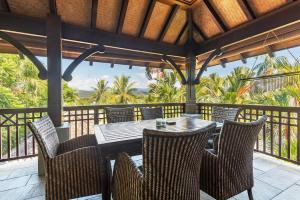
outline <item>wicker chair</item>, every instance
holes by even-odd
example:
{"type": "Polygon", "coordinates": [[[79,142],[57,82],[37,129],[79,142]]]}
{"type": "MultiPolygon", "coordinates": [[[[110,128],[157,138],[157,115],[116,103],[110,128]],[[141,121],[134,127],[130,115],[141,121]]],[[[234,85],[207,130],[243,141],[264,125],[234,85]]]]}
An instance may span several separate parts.
{"type": "Polygon", "coordinates": [[[29,122],[28,125],[36,139],[40,147],[44,160],[45,165],[46,195],[46,199],[60,200],[61,199],[69,199],[101,193],[102,180],[101,176],[102,162],[100,159],[100,154],[96,147],[96,139],[94,135],[86,135],[60,143],[59,142],[56,130],[52,122],[48,116],[46,116],[35,122],[29,122]]]}
{"type": "Polygon", "coordinates": [[[191,132],[172,133],[144,129],[143,154],[143,171],[139,170],[129,156],[125,153],[120,154],[115,164],[113,176],[112,189],[113,200],[151,200],[155,199],[164,200],[200,200],[199,180],[202,156],[208,137],[215,128],[215,124],[212,125],[204,129],[191,132]]]}
{"type": "Polygon", "coordinates": [[[141,113],[142,117],[142,120],[147,120],[159,118],[163,118],[163,111],[162,107],[151,108],[147,108],[143,107],[145,108],[140,108],[141,113]]]}
{"type": "Polygon", "coordinates": [[[134,109],[133,107],[121,108],[114,108],[106,107],[105,110],[107,118],[107,123],[114,123],[121,122],[134,121],[134,109]]]}
{"type": "Polygon", "coordinates": [[[225,200],[246,190],[248,191],[249,199],[253,199],[252,193],[253,181],[253,152],[255,141],[267,118],[264,116],[257,121],[249,123],[242,123],[230,121],[225,121],[220,137],[219,144],[219,150],[218,154],[213,154],[206,150],[203,157],[201,170],[200,189],[219,200],[225,200]]]}
{"type": "MultiPolygon", "coordinates": [[[[233,121],[237,121],[241,109],[239,108],[230,108],[214,106],[212,108],[212,115],[211,113],[212,121],[222,123],[226,120],[233,121]]],[[[217,152],[217,146],[219,137],[219,133],[214,133],[209,139],[207,148],[209,149],[213,149],[214,152],[217,152]]]]}

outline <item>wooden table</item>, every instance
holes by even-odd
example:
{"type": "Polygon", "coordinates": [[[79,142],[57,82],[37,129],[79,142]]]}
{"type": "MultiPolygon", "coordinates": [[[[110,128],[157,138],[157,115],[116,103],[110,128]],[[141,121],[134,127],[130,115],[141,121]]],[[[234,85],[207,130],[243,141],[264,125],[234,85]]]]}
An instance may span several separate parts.
{"type": "MultiPolygon", "coordinates": [[[[147,120],[127,122],[99,125],[95,125],[95,133],[100,150],[104,159],[104,164],[106,173],[104,173],[105,178],[102,191],[103,191],[103,196],[102,194],[104,200],[110,199],[110,191],[111,173],[112,173],[110,160],[116,159],[118,154],[122,152],[126,152],[131,156],[138,155],[142,155],[142,147],[143,131],[146,127],[148,129],[177,132],[190,131],[202,128],[216,122],[207,121],[199,119],[182,117],[180,118],[169,119],[166,121],[176,121],[176,125],[168,125],[163,128],[156,128],[156,120],[147,120]]],[[[218,130],[221,126],[221,124],[217,124],[218,130]]]]}

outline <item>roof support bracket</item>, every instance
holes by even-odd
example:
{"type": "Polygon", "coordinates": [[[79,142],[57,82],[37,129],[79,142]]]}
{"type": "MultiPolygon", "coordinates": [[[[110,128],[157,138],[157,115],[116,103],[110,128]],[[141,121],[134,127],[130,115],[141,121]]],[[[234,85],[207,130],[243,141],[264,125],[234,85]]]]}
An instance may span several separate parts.
{"type": "Polygon", "coordinates": [[[222,53],[220,48],[216,49],[209,55],[209,56],[205,61],[202,66],[197,75],[194,81],[193,80],[193,84],[199,84],[200,82],[200,78],[206,69],[207,69],[208,65],[212,59],[213,60],[216,56],[220,56],[222,53]]]}
{"type": "Polygon", "coordinates": [[[15,47],[20,52],[25,55],[28,59],[30,59],[35,66],[36,66],[39,71],[39,73],[38,75],[40,79],[45,80],[47,79],[47,70],[44,66],[34,55],[31,51],[27,49],[24,45],[17,41],[17,40],[6,33],[2,31],[0,31],[0,38],[1,38],[9,43],[15,47]]]}
{"type": "Polygon", "coordinates": [[[169,64],[172,68],[174,70],[178,73],[181,79],[181,82],[183,85],[187,84],[187,81],[185,77],[180,69],[180,66],[177,65],[172,58],[168,57],[167,55],[163,55],[162,60],[163,61],[169,64]]]}
{"type": "Polygon", "coordinates": [[[72,62],[65,71],[62,78],[66,81],[71,81],[72,79],[72,74],[73,72],[79,64],[87,58],[97,53],[104,53],[105,49],[103,45],[98,45],[93,47],[89,49],[88,49],[85,51],[72,62]]]}

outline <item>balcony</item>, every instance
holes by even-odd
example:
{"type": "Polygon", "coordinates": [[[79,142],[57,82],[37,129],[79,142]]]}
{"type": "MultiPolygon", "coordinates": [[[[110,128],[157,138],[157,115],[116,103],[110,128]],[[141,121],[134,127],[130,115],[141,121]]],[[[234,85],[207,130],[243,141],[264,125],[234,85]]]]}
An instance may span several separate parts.
{"type": "MultiPolygon", "coordinates": [[[[255,185],[253,191],[254,199],[259,200],[281,200],[285,199],[292,200],[300,199],[300,166],[295,165],[281,160],[264,155],[260,153],[254,153],[254,169],[255,185]]],[[[39,177],[37,173],[37,157],[32,158],[28,158],[12,161],[5,162],[0,165],[0,200],[9,199],[13,200],[15,199],[22,200],[20,199],[40,200],[44,199],[44,181],[43,177],[39,177]]],[[[234,200],[248,200],[247,192],[245,192],[230,199],[234,200]]],[[[201,194],[201,199],[208,200],[213,200],[213,198],[204,193],[201,194]]],[[[101,196],[94,196],[87,198],[80,198],[86,200],[92,200],[101,199],[101,196]]],[[[139,157],[135,157],[135,159],[140,159],[139,157]]]]}
{"type": "MultiPolygon", "coordinates": [[[[234,105],[225,104],[217,106],[232,107],[239,107],[241,110],[238,121],[252,121],[261,115],[268,115],[268,121],[257,139],[255,147],[254,162],[254,172],[255,180],[254,195],[255,199],[296,199],[300,198],[300,182],[299,147],[298,139],[299,133],[299,108],[291,107],[260,106],[256,105],[234,105]]],[[[36,108],[32,109],[8,109],[0,110],[1,124],[0,128],[2,137],[13,138],[12,135],[18,136],[16,140],[1,140],[1,156],[0,175],[1,179],[0,184],[0,198],[13,197],[16,199],[28,199],[32,198],[39,199],[44,199],[43,177],[39,177],[37,173],[37,160],[36,156],[38,152],[36,142],[32,137],[32,135],[25,125],[27,121],[32,121],[36,120],[46,113],[46,109],[42,108],[36,108]]],[[[70,123],[71,127],[72,138],[87,134],[92,134],[94,124],[101,124],[106,123],[106,117],[104,111],[105,106],[96,106],[64,107],[64,121],[70,123]]],[[[168,104],[140,104],[132,105],[135,109],[136,120],[140,120],[141,116],[139,109],[141,107],[148,106],[153,107],[162,106],[164,110],[164,116],[167,118],[178,117],[185,112],[185,104],[177,103],[170,103],[168,104]]],[[[199,103],[197,108],[201,114],[203,119],[210,120],[212,107],[217,104],[199,103]]],[[[236,196],[231,199],[248,199],[246,192],[236,196]]],[[[203,193],[204,199],[213,199],[203,193]]],[[[98,195],[92,199],[101,199],[98,195]]],[[[140,159],[140,157],[135,157],[135,159],[140,159]]]]}

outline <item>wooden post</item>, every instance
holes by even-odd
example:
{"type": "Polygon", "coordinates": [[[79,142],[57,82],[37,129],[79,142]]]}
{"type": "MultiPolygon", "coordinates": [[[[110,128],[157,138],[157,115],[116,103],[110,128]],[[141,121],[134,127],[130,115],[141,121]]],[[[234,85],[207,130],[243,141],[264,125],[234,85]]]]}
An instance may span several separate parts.
{"type": "Polygon", "coordinates": [[[196,57],[193,50],[194,41],[193,38],[193,26],[192,13],[191,9],[187,9],[188,27],[188,36],[189,36],[187,44],[189,48],[189,52],[186,61],[186,72],[187,76],[186,93],[186,101],[185,112],[189,114],[197,114],[198,112],[196,101],[196,97],[195,93],[196,93],[195,89],[195,85],[193,82],[195,78],[196,62],[196,57]]]}
{"type": "Polygon", "coordinates": [[[47,26],[46,30],[47,40],[47,55],[48,77],[48,113],[54,124],[57,127],[62,125],[62,90],[61,73],[62,71],[61,66],[62,58],[61,27],[61,21],[60,17],[54,14],[49,14],[47,17],[47,26]]]}

